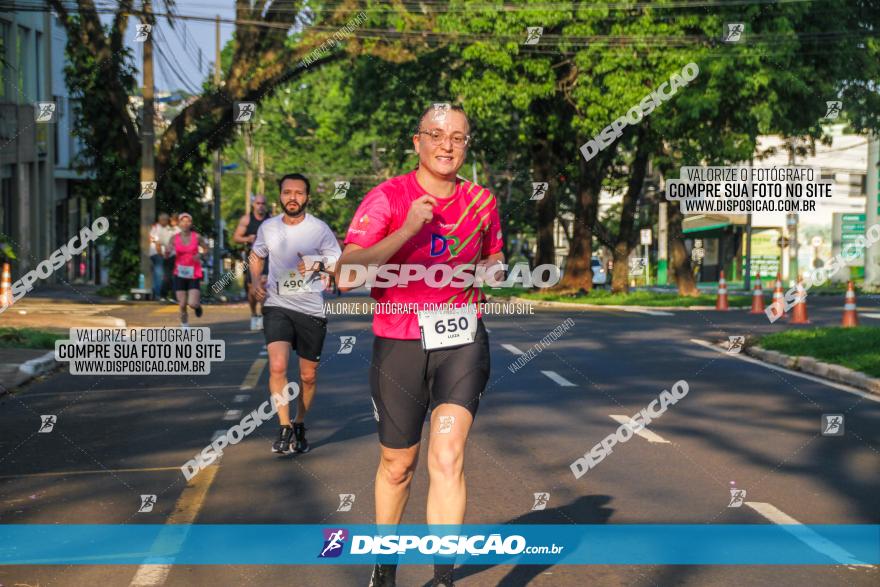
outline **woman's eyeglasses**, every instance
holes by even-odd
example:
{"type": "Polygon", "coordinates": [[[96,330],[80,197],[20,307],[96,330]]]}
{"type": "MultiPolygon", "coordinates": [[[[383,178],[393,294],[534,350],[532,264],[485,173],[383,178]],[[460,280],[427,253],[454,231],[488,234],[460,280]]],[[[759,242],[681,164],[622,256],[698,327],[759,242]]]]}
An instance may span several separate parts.
{"type": "MultiPolygon", "coordinates": [[[[419,134],[425,134],[429,136],[432,144],[435,145],[439,145],[445,143],[447,135],[444,131],[437,129],[433,129],[429,130],[419,130],[419,134]]],[[[471,140],[471,136],[460,133],[453,133],[450,138],[454,148],[463,148],[467,146],[471,140]]]]}

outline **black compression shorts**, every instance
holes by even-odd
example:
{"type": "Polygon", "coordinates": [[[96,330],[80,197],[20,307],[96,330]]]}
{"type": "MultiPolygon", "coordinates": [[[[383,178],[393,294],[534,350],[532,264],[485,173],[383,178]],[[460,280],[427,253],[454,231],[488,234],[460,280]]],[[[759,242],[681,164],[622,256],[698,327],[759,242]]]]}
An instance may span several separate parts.
{"type": "Polygon", "coordinates": [[[480,319],[473,343],[450,349],[422,350],[421,340],[401,340],[378,337],[374,340],[370,376],[371,393],[380,441],[383,446],[390,448],[408,448],[420,442],[423,424],[428,410],[446,402],[466,407],[475,418],[481,396],[489,379],[490,361],[488,338],[485,327],[480,319]]]}

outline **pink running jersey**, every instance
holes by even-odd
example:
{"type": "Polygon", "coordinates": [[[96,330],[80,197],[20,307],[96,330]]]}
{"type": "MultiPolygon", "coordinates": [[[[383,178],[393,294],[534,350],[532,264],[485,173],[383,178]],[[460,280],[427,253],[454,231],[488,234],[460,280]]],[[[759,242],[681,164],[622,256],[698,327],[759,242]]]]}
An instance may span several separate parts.
{"type": "MultiPolygon", "coordinates": [[[[388,260],[388,264],[417,264],[427,267],[443,263],[453,267],[464,264],[474,265],[486,257],[502,251],[503,243],[496,199],[488,190],[468,181],[458,180],[455,192],[449,199],[437,198],[433,220],[425,225],[416,236],[406,243],[388,260]]],[[[370,191],[361,203],[349,227],[345,241],[366,248],[374,245],[403,225],[412,202],[428,192],[420,186],[414,171],[386,181],[370,191]]],[[[421,310],[428,304],[474,304],[485,301],[485,297],[477,286],[462,287],[451,284],[441,287],[430,287],[423,281],[410,281],[406,287],[372,288],[371,295],[378,303],[417,304],[421,310]]],[[[421,339],[416,313],[378,313],[374,313],[373,330],[375,335],[387,338],[412,340],[421,339]]]]}

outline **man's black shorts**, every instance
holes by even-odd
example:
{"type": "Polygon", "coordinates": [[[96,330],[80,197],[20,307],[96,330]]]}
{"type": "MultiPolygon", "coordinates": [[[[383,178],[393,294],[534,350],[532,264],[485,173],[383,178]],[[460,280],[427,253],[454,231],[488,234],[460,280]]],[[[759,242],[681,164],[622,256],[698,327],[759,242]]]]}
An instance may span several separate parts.
{"type": "Polygon", "coordinates": [[[289,342],[296,351],[297,355],[305,359],[317,362],[320,358],[327,329],[327,319],[318,317],[276,306],[263,306],[263,323],[265,339],[267,344],[280,341],[289,342]]]}
{"type": "Polygon", "coordinates": [[[472,416],[476,416],[480,398],[488,381],[490,372],[490,357],[487,332],[481,319],[473,343],[450,349],[422,350],[421,340],[401,340],[378,337],[374,338],[370,377],[371,393],[378,425],[379,438],[382,445],[389,448],[408,448],[420,442],[423,424],[428,410],[444,403],[457,404],[469,410],[472,416]]]}

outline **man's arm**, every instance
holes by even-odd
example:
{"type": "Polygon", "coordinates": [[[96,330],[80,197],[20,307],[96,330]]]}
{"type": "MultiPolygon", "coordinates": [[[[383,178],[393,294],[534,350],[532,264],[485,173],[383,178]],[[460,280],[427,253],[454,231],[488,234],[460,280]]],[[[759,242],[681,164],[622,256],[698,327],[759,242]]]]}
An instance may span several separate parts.
{"type": "Polygon", "coordinates": [[[265,261],[265,259],[252,251],[251,252],[248,258],[248,270],[250,271],[251,279],[251,288],[257,300],[261,302],[265,299],[266,292],[263,286],[263,278],[262,273],[265,261]]]}
{"type": "Polygon", "coordinates": [[[232,240],[239,244],[251,244],[255,241],[256,235],[245,236],[245,234],[249,220],[248,216],[244,214],[241,218],[234,232],[232,240]]]}

